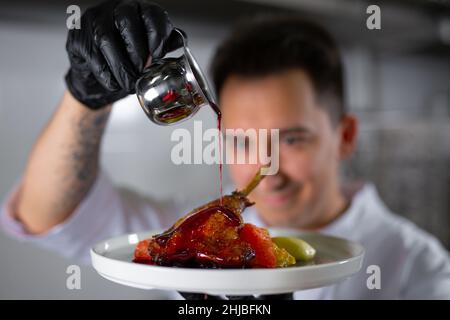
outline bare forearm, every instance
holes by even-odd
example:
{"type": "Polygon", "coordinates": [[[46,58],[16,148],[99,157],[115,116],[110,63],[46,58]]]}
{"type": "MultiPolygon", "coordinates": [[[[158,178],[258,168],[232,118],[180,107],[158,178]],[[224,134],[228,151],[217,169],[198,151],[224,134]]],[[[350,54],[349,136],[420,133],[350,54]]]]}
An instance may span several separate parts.
{"type": "Polygon", "coordinates": [[[17,215],[31,233],[43,233],[53,226],[65,220],[74,210],[84,198],[94,183],[98,172],[99,164],[99,155],[101,139],[112,107],[108,107],[97,111],[89,110],[72,97],[70,93],[66,92],[58,109],[38,139],[31,153],[25,173],[17,215]]]}

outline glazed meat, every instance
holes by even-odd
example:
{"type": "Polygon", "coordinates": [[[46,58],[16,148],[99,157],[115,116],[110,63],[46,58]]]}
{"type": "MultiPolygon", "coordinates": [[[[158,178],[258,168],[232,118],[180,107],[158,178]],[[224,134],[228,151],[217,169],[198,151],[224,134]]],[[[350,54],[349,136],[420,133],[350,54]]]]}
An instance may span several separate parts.
{"type": "Polygon", "coordinates": [[[212,268],[249,268],[262,267],[268,268],[287,265],[295,263],[295,259],[283,249],[276,246],[272,241],[267,230],[244,222],[241,215],[245,208],[252,205],[247,196],[256,186],[263,177],[258,174],[243,191],[237,191],[195,209],[179,220],[168,230],[151,238],[139,242],[135,250],[134,262],[165,266],[212,268]]]}

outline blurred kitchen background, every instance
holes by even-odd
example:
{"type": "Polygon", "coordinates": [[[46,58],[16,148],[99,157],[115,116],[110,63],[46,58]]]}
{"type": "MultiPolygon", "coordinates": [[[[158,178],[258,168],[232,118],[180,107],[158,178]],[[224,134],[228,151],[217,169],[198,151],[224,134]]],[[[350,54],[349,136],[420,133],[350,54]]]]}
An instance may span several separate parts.
{"type": "MultiPolygon", "coordinates": [[[[346,174],[352,178],[373,180],[389,207],[435,235],[450,249],[450,0],[396,0],[382,1],[332,0],[250,0],[246,1],[208,0],[160,0],[160,4],[168,10],[175,24],[185,30],[189,36],[191,48],[205,71],[216,46],[237,19],[259,13],[297,12],[322,23],[336,36],[341,46],[346,67],[347,99],[350,110],[358,115],[362,122],[357,154],[347,165],[346,174]],[[367,30],[366,25],[366,7],[375,3],[381,7],[381,30],[367,30]]],[[[29,1],[17,0],[0,3],[0,198],[4,198],[11,187],[20,176],[34,140],[55,109],[65,87],[63,78],[68,66],[65,50],[67,7],[76,3],[83,10],[95,1],[29,1]]],[[[147,120],[135,97],[131,96],[117,103],[107,130],[103,146],[102,163],[117,184],[124,185],[159,198],[171,197],[175,194],[201,201],[218,196],[217,167],[204,165],[176,166],[170,162],[170,135],[172,128],[158,127],[147,120]]],[[[89,267],[82,268],[82,290],[66,290],[66,267],[75,262],[65,260],[56,255],[10,239],[0,232],[0,298],[57,298],[79,299],[102,298],[164,298],[164,292],[126,288],[102,279],[89,267]]],[[[213,127],[215,123],[213,113],[205,107],[197,117],[213,127]]],[[[193,128],[192,120],[181,125],[189,129],[193,128]]]]}

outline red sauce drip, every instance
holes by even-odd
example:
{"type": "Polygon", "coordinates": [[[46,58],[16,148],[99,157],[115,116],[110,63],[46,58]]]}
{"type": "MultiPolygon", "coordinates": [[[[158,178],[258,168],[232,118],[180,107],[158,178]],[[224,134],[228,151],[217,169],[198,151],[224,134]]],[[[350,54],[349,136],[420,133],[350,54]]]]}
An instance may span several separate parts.
{"type": "Polygon", "coordinates": [[[220,205],[223,205],[223,172],[222,153],[222,149],[221,128],[221,120],[222,116],[219,107],[215,104],[211,102],[210,101],[210,105],[217,115],[217,125],[219,137],[219,170],[220,190],[220,205]]]}

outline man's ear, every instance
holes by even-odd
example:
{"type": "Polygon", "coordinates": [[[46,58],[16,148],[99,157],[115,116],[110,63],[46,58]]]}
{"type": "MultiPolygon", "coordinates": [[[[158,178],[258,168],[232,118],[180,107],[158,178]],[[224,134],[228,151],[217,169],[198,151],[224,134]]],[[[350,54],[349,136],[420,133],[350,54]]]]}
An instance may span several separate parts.
{"type": "Polygon", "coordinates": [[[339,125],[340,126],[339,130],[340,134],[340,155],[341,159],[346,159],[350,157],[354,150],[356,146],[358,131],[359,122],[355,115],[350,114],[346,114],[342,119],[339,125]]]}

